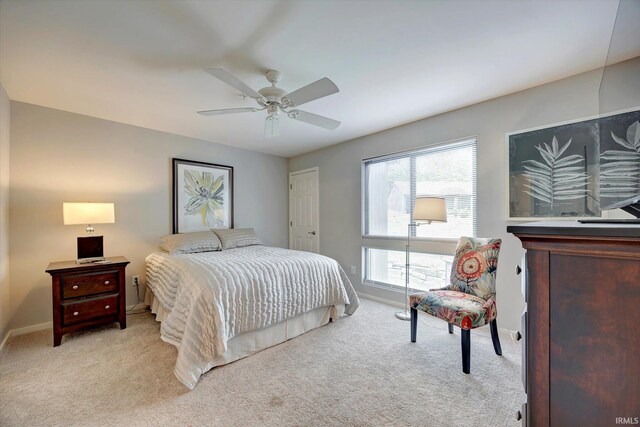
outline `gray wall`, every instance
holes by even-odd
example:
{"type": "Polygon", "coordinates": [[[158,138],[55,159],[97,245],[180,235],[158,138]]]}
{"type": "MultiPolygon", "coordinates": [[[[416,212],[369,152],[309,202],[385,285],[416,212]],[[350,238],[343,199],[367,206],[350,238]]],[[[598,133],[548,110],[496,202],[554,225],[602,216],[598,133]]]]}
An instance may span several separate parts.
{"type": "Polygon", "coordinates": [[[0,344],[9,330],[10,316],[10,309],[9,241],[9,201],[10,131],[10,101],[2,85],[0,85],[0,344]]]}
{"type": "MultiPolygon", "coordinates": [[[[131,260],[127,275],[144,274],[145,257],[157,249],[160,237],[171,232],[171,158],[175,157],[234,166],[235,200],[235,227],[253,227],[266,244],[287,247],[287,160],[279,157],[61,111],[17,102],[11,102],[11,177],[10,246],[12,329],[51,321],[51,291],[50,278],[44,271],[49,262],[75,259],[76,236],[84,234],[84,226],[64,226],[62,220],[62,203],[68,201],[115,202],[116,224],[96,225],[96,233],[104,234],[105,256],[123,255],[131,260]]],[[[127,285],[127,304],[135,303],[135,289],[127,285]]]]}
{"type": "MultiPolygon", "coordinates": [[[[603,71],[593,71],[398,127],[289,159],[289,172],[318,166],[320,178],[320,249],[322,253],[338,260],[348,272],[350,266],[357,266],[357,274],[351,276],[359,292],[398,302],[403,300],[402,293],[362,285],[361,252],[363,246],[378,247],[384,246],[404,250],[404,240],[383,241],[361,238],[361,159],[476,135],[478,144],[478,235],[485,237],[500,237],[504,239],[497,278],[497,303],[500,327],[512,330],[519,329],[519,317],[524,306],[519,279],[513,270],[523,254],[521,245],[515,237],[506,233],[506,154],[505,133],[596,115],[600,109],[599,88],[603,71]]],[[[640,106],[640,57],[607,70],[607,98],[601,101],[609,112],[640,106]]],[[[415,242],[414,250],[453,253],[455,244],[440,244],[415,242]]]]}

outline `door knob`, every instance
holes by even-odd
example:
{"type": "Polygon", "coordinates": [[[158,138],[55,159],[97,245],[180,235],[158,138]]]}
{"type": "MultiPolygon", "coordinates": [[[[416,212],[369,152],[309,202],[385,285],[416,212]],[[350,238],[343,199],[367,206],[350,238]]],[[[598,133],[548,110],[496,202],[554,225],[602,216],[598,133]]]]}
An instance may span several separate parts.
{"type": "Polygon", "coordinates": [[[516,420],[519,421],[522,419],[522,414],[520,410],[519,409],[516,413],[516,420]]]}
{"type": "Polygon", "coordinates": [[[518,330],[516,333],[516,341],[518,341],[522,339],[522,336],[520,332],[518,330]]]}
{"type": "Polygon", "coordinates": [[[310,232],[308,232],[308,234],[315,235],[316,235],[316,232],[314,231],[310,232]]]}
{"type": "Polygon", "coordinates": [[[516,265],[516,269],[515,270],[517,275],[520,275],[522,271],[521,267],[518,265],[516,265]]]}

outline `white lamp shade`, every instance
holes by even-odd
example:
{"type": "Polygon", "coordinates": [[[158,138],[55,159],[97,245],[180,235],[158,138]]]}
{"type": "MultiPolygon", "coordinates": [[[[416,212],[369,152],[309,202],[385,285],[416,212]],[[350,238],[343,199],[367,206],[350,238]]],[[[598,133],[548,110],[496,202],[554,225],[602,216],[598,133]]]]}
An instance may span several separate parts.
{"type": "Polygon", "coordinates": [[[431,222],[435,221],[442,222],[447,222],[446,207],[446,203],[445,198],[437,197],[417,196],[414,211],[414,221],[426,221],[431,222]]]}
{"type": "Polygon", "coordinates": [[[115,223],[114,203],[63,203],[63,221],[65,225],[90,224],[115,223]]]}

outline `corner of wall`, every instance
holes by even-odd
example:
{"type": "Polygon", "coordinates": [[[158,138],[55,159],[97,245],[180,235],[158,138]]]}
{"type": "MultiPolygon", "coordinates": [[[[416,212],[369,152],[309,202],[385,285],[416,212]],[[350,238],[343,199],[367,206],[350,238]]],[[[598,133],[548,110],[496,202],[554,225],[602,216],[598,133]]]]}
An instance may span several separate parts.
{"type": "Polygon", "coordinates": [[[0,342],[4,345],[5,340],[8,335],[11,315],[10,296],[9,251],[9,183],[10,177],[9,173],[10,137],[10,101],[6,92],[0,81],[0,342]]]}

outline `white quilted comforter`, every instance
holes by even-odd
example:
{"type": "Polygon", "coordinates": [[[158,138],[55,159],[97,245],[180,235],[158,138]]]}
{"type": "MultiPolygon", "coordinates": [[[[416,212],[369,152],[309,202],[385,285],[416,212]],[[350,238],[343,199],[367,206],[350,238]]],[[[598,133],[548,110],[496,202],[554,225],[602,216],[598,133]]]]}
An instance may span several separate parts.
{"type": "Polygon", "coordinates": [[[176,377],[190,389],[194,388],[200,376],[212,367],[211,361],[226,351],[228,340],[237,335],[269,326],[317,308],[345,304],[345,313],[351,314],[358,308],[359,300],[345,273],[335,260],[318,254],[264,246],[250,246],[222,251],[170,256],[166,253],[153,253],[146,258],[147,285],[163,307],[171,312],[161,324],[161,339],[178,347],[178,356],[175,368],[176,377]]]}

